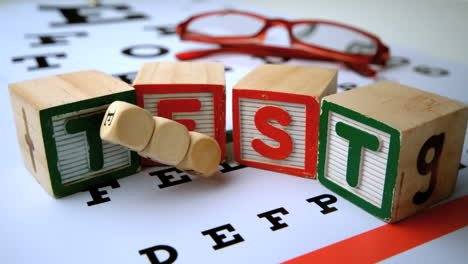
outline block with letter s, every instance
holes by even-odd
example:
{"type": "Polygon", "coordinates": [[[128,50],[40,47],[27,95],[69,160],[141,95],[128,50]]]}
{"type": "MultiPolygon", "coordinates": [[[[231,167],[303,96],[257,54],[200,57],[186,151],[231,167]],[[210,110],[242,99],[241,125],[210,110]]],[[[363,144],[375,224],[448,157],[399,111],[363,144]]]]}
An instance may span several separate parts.
{"type": "Polygon", "coordinates": [[[319,138],[319,152],[318,175],[319,181],[327,187],[372,214],[388,222],[395,222],[405,218],[449,196],[454,189],[464,140],[468,114],[466,105],[451,99],[392,82],[385,81],[333,95],[324,98],[322,102],[319,138]]]}
{"type": "MultiPolygon", "coordinates": [[[[186,126],[189,131],[195,131],[213,137],[218,143],[221,148],[221,159],[224,160],[225,146],[225,86],[224,67],[221,63],[201,62],[155,62],[144,64],[138,74],[133,84],[136,90],[137,96],[137,102],[139,106],[151,112],[153,115],[174,120],[186,126]]],[[[156,165],[157,163],[144,158],[141,162],[145,165],[156,165]]]]}
{"type": "Polygon", "coordinates": [[[256,68],[236,84],[233,90],[233,135],[235,159],[241,164],[259,168],[291,174],[304,177],[315,178],[316,172],[316,165],[320,101],[322,97],[336,92],[337,73],[335,69],[289,65],[270,65],[266,64],[256,68]]]}
{"type": "Polygon", "coordinates": [[[20,82],[9,85],[12,104],[18,140],[25,165],[43,187],[54,197],[59,197],[85,190],[91,186],[135,173],[140,167],[139,159],[137,154],[121,146],[108,143],[102,141],[99,134],[101,123],[108,105],[117,100],[135,103],[136,99],[134,89],[125,83],[101,72],[93,71],[81,71],[20,82]]]}

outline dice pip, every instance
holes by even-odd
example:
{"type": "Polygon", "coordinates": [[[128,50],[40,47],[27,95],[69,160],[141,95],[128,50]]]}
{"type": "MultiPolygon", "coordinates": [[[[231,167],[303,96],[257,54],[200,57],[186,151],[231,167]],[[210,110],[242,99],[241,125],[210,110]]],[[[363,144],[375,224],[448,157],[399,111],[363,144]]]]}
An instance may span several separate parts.
{"type": "Polygon", "coordinates": [[[102,142],[99,133],[102,120],[108,105],[115,100],[125,101],[135,103],[135,92],[133,88],[123,82],[103,73],[95,71],[84,71],[41,78],[12,84],[9,87],[18,140],[25,165],[38,182],[54,197],[59,197],[84,190],[95,184],[100,184],[110,180],[126,176],[135,173],[139,168],[139,159],[137,154],[121,146],[102,142]]]}
{"type": "MultiPolygon", "coordinates": [[[[198,62],[155,62],[144,64],[137,75],[133,84],[136,90],[137,96],[137,101],[139,106],[149,111],[152,115],[174,120],[186,126],[189,131],[195,131],[213,137],[218,143],[221,148],[221,156],[224,160],[225,146],[225,88],[224,67],[221,63],[198,62]]],[[[142,163],[146,165],[155,165],[156,163],[144,159],[142,163]]]]}
{"type": "Polygon", "coordinates": [[[336,69],[288,65],[263,65],[258,67],[237,83],[233,90],[233,130],[234,152],[236,161],[244,165],[306,177],[315,178],[316,170],[317,149],[320,102],[322,97],[336,92],[337,73],[336,69]]]}
{"type": "Polygon", "coordinates": [[[467,108],[464,104],[444,97],[392,82],[380,82],[368,86],[325,97],[322,102],[320,122],[318,176],[320,182],[327,187],[370,213],[388,222],[397,222],[449,196],[454,188],[465,135],[468,113],[467,108]]]}

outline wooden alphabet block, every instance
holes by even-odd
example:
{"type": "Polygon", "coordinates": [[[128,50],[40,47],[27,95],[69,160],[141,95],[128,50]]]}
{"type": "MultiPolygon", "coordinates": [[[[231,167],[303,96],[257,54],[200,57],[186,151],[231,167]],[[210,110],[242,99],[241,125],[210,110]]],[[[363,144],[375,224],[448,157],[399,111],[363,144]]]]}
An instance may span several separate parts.
{"type": "MultiPolygon", "coordinates": [[[[156,62],[144,64],[137,75],[133,84],[137,93],[137,99],[138,105],[150,111],[154,116],[158,116],[174,120],[186,126],[189,131],[196,131],[215,138],[218,142],[221,149],[221,154],[224,160],[225,146],[225,89],[224,66],[219,63],[197,62],[156,62]]],[[[156,165],[154,163],[143,159],[143,164],[148,165],[156,165]]]]}
{"type": "Polygon", "coordinates": [[[139,170],[139,162],[138,155],[121,146],[102,142],[99,133],[101,123],[108,105],[113,101],[117,100],[135,103],[135,92],[133,88],[123,82],[103,73],[95,71],[84,71],[73,73],[46,77],[17,83],[9,85],[10,93],[18,139],[25,165],[43,187],[54,197],[59,197],[84,190],[95,184],[100,184],[113,179],[129,175],[139,170]]]}
{"type": "Polygon", "coordinates": [[[264,65],[257,68],[237,83],[233,90],[233,135],[235,159],[241,164],[264,169],[282,172],[305,177],[315,178],[316,171],[318,123],[321,98],[325,96],[336,92],[337,71],[333,69],[288,65],[264,65]]]}
{"type": "Polygon", "coordinates": [[[190,134],[190,145],[186,155],[185,156],[183,161],[179,163],[176,167],[181,170],[185,171],[190,174],[207,177],[211,176],[217,169],[221,161],[220,158],[221,150],[218,143],[213,138],[203,134],[197,132],[191,131],[190,134]]]}
{"type": "Polygon", "coordinates": [[[154,130],[147,146],[143,150],[137,153],[142,156],[164,164],[174,166],[180,163],[184,159],[190,144],[190,137],[188,129],[183,125],[173,120],[160,117],[153,117],[154,121],[154,130]]]}
{"type": "Polygon", "coordinates": [[[147,111],[135,105],[121,101],[115,101],[108,107],[101,125],[100,134],[101,139],[114,144],[119,144],[138,152],[143,150],[148,144],[153,134],[155,123],[151,114],[147,111]]]}
{"type": "Polygon", "coordinates": [[[368,86],[325,97],[322,102],[320,122],[318,176],[320,182],[333,191],[354,203],[370,213],[388,222],[395,222],[411,215],[449,196],[454,188],[467,124],[468,110],[464,104],[450,99],[392,82],[380,82],[368,86]]]}

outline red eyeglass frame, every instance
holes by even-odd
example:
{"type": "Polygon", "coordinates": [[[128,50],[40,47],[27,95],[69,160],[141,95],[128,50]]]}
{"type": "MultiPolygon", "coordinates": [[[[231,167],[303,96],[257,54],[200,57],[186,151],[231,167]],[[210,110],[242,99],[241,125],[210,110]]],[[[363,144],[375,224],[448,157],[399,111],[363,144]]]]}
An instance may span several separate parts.
{"type": "Polygon", "coordinates": [[[333,61],[343,62],[350,68],[365,76],[375,76],[376,71],[369,66],[369,64],[380,65],[384,65],[390,56],[389,48],[381,42],[379,38],[369,33],[347,25],[323,20],[305,20],[289,21],[282,19],[271,19],[255,14],[249,12],[234,10],[224,10],[204,13],[190,17],[176,27],[176,31],[182,40],[220,44],[219,48],[203,50],[199,50],[177,53],[176,57],[181,60],[189,60],[198,58],[221,52],[244,53],[263,56],[272,56],[333,61]],[[297,39],[292,32],[292,27],[298,24],[324,24],[344,28],[362,35],[375,42],[376,51],[375,55],[355,54],[347,53],[305,43],[297,39]],[[258,33],[246,36],[230,37],[215,37],[195,32],[188,31],[188,25],[193,21],[203,17],[215,15],[226,15],[229,14],[235,14],[247,16],[263,21],[264,25],[258,33]],[[265,39],[268,29],[275,26],[280,26],[287,29],[290,40],[291,48],[277,47],[263,44],[259,44],[265,39]]]}

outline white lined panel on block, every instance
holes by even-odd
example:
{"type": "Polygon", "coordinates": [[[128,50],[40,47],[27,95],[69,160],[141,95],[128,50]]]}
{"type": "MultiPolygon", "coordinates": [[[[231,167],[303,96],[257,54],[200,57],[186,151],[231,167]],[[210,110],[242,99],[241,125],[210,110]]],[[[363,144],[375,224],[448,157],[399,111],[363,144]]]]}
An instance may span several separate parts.
{"type": "Polygon", "coordinates": [[[327,147],[325,169],[325,177],[339,185],[345,189],[378,207],[382,206],[384,186],[389,152],[390,134],[376,129],[346,117],[337,113],[331,112],[329,114],[327,147]],[[349,186],[346,180],[347,161],[348,153],[349,141],[337,135],[335,127],[338,122],[342,122],[378,137],[381,145],[378,151],[372,151],[366,148],[362,148],[360,173],[358,186],[354,187],[349,186]]]}
{"type": "Polygon", "coordinates": [[[65,129],[66,122],[80,116],[93,115],[99,113],[104,113],[108,105],[97,107],[76,112],[59,115],[52,117],[53,129],[53,137],[55,141],[57,156],[57,164],[58,170],[61,176],[61,180],[62,184],[67,184],[90,177],[94,175],[98,175],[129,166],[131,163],[131,151],[122,146],[102,141],[103,155],[103,167],[97,171],[92,171],[90,167],[89,154],[89,146],[86,134],[86,131],[70,134],[65,129]]]}
{"type": "Polygon", "coordinates": [[[240,158],[244,160],[249,160],[283,166],[287,166],[301,169],[305,168],[305,145],[306,140],[305,136],[306,126],[306,108],[305,104],[288,103],[272,101],[267,101],[255,99],[239,98],[239,107],[240,143],[240,158]],[[286,159],[280,160],[274,160],[263,156],[253,149],[251,143],[253,139],[257,138],[261,139],[264,143],[273,147],[278,147],[279,143],[264,135],[256,128],[254,120],[256,111],[265,106],[275,106],[287,111],[291,118],[291,123],[287,126],[282,126],[273,120],[269,121],[270,124],[288,133],[292,140],[293,144],[293,148],[292,152],[286,159]]]}
{"type": "Polygon", "coordinates": [[[157,107],[160,100],[169,99],[198,99],[201,103],[201,107],[200,111],[194,112],[174,112],[172,119],[190,119],[195,121],[196,125],[195,131],[205,134],[211,137],[215,137],[214,106],[213,93],[209,92],[203,93],[175,93],[153,94],[143,94],[144,108],[149,111],[150,111],[152,115],[157,116],[158,115],[158,111],[157,107]]]}

